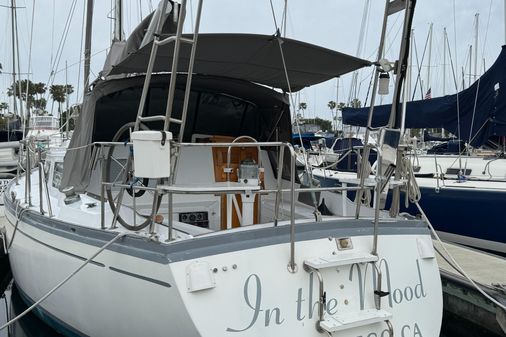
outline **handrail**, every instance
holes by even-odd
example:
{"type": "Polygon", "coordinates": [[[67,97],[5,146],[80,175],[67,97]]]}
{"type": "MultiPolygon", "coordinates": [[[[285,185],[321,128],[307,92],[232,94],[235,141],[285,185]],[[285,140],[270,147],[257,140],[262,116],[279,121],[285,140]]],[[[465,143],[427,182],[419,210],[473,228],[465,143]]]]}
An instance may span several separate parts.
{"type": "Polygon", "coordinates": [[[40,212],[43,216],[45,214],[43,206],[43,199],[42,180],[42,172],[43,170],[41,165],[40,164],[42,163],[39,163],[39,170],[38,174],[39,180],[39,204],[40,212]]]}
{"type": "Polygon", "coordinates": [[[279,151],[278,165],[277,176],[277,189],[275,203],[275,213],[274,226],[278,226],[279,216],[279,206],[281,201],[282,185],[282,173],[284,162],[284,151],[285,147],[281,147],[279,151]]]}
{"type": "Polygon", "coordinates": [[[49,195],[49,191],[48,189],[47,182],[44,170],[44,166],[42,162],[39,162],[39,195],[40,211],[42,215],[44,215],[43,204],[43,188],[45,191],[45,193],[47,201],[48,211],[49,217],[53,217],[51,202],[49,195]]]}
{"type": "MultiPolygon", "coordinates": [[[[227,181],[231,180],[230,179],[230,170],[231,150],[232,146],[228,146],[227,151],[227,181]]],[[[235,144],[238,141],[242,139],[248,139],[254,142],[254,143],[258,143],[257,142],[255,138],[245,135],[241,136],[238,136],[231,142],[235,144]]],[[[258,166],[262,168],[261,161],[261,149],[259,145],[258,148],[258,166]]]]}
{"type": "MultiPolygon", "coordinates": [[[[356,191],[362,188],[358,186],[356,187],[324,187],[302,188],[295,188],[295,192],[304,193],[318,192],[325,191],[356,191]]],[[[185,191],[185,190],[180,189],[177,191],[171,191],[172,194],[197,194],[201,195],[206,194],[232,194],[237,193],[238,190],[194,190],[194,189],[185,191]]],[[[131,185],[127,184],[115,183],[102,182],[102,185],[107,186],[123,188],[131,188],[134,190],[142,190],[155,192],[165,190],[161,187],[150,187],[138,185],[131,185]]],[[[254,194],[269,194],[281,192],[284,193],[291,192],[291,188],[284,188],[280,189],[266,189],[252,190],[251,193],[254,194]]],[[[373,189],[376,187],[370,186],[363,186],[367,190],[373,189]]]]}
{"type": "Polygon", "coordinates": [[[32,206],[31,197],[31,159],[29,146],[26,146],[26,165],[25,194],[25,203],[29,205],[30,206],[32,206]]]}
{"type": "MultiPolygon", "coordinates": [[[[279,154],[277,184],[276,189],[259,189],[250,192],[254,194],[265,194],[276,193],[274,226],[279,223],[279,213],[281,193],[290,193],[290,258],[287,266],[289,271],[293,273],[297,272],[297,265],[295,261],[295,193],[303,193],[323,191],[361,191],[373,189],[373,187],[364,186],[348,187],[325,187],[295,188],[295,174],[296,152],[292,144],[285,142],[250,142],[240,143],[236,142],[210,143],[186,143],[172,142],[171,144],[177,147],[228,147],[228,154],[232,147],[256,147],[261,149],[263,147],[280,147],[279,154]],[[282,188],[282,175],[284,160],[284,149],[290,150],[290,188],[282,188]]],[[[228,190],[224,189],[206,190],[191,189],[186,191],[182,188],[176,191],[162,188],[164,187],[153,187],[133,185],[133,186],[122,183],[102,182],[102,190],[105,186],[118,187],[123,189],[130,188],[134,190],[141,190],[152,191],[156,193],[167,193],[168,197],[168,217],[169,241],[173,239],[173,222],[172,218],[173,212],[172,194],[231,194],[238,192],[234,189],[228,190]]],[[[99,146],[112,146],[129,144],[130,143],[107,142],[94,143],[99,146]]],[[[101,194],[102,226],[104,226],[104,199],[103,192],[101,194]]],[[[375,235],[377,235],[377,223],[375,223],[375,235]]],[[[154,231],[153,226],[149,230],[154,231]]]]}

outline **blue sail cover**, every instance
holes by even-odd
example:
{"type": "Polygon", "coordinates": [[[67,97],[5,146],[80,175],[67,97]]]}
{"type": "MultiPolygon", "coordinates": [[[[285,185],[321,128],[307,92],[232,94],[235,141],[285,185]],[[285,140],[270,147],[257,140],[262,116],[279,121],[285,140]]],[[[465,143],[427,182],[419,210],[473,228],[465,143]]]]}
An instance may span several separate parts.
{"type": "MultiPolygon", "coordinates": [[[[443,128],[474,146],[479,146],[486,142],[491,136],[506,136],[506,46],[503,46],[500,54],[495,62],[473,85],[457,94],[431,99],[409,102],[407,103],[405,128],[443,128]]],[[[364,108],[344,108],[342,112],[344,124],[358,126],[367,126],[369,107],[364,108]]],[[[372,126],[376,127],[385,126],[388,122],[392,104],[374,107],[372,126]]]]}

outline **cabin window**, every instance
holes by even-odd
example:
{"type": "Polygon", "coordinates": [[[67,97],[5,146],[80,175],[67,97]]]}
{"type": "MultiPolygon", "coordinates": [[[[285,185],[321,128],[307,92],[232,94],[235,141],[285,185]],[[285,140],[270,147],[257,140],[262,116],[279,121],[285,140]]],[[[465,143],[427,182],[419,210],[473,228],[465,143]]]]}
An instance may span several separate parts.
{"type": "Polygon", "coordinates": [[[212,134],[230,136],[234,137],[242,134],[245,130],[243,123],[247,114],[251,109],[251,105],[243,100],[233,97],[221,94],[206,93],[202,93],[197,114],[194,133],[205,134],[210,134],[212,129],[212,134]]]}
{"type": "Polygon", "coordinates": [[[63,174],[63,163],[61,162],[56,162],[54,166],[52,184],[52,186],[58,189],[59,189],[61,182],[63,174]]]}
{"type": "MultiPolygon", "coordinates": [[[[191,90],[184,139],[189,142],[193,134],[207,134],[236,137],[240,135],[248,135],[257,139],[261,138],[261,115],[254,104],[246,100],[228,94],[191,90]]],[[[137,113],[142,88],[136,87],[122,90],[100,98],[97,102],[94,127],[95,127],[93,141],[110,141],[118,129],[128,122],[134,121],[137,113]],[[108,127],[98,127],[104,125],[108,127]]],[[[145,116],[165,115],[167,100],[167,88],[163,86],[154,86],[149,89],[148,97],[145,107],[145,116]]],[[[184,90],[178,88],[175,93],[172,118],[181,118],[183,106],[184,90]]],[[[156,130],[163,128],[163,122],[144,123],[151,129],[156,130]]],[[[171,123],[170,130],[173,134],[174,138],[178,137],[179,129],[178,125],[171,123]]]]}
{"type": "Polygon", "coordinates": [[[447,168],[446,173],[448,175],[455,175],[462,174],[466,176],[471,174],[472,170],[473,169],[468,169],[452,168],[447,168]]]}

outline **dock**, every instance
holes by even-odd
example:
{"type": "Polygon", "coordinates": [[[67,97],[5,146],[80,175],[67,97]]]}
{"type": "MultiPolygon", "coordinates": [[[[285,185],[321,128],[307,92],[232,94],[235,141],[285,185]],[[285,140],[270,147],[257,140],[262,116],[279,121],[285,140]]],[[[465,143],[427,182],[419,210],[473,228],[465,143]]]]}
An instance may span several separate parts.
{"type": "MultiPolygon", "coordinates": [[[[465,329],[469,334],[469,329],[476,329],[475,335],[485,336],[506,336],[506,312],[484,296],[472,285],[470,281],[453,268],[450,260],[443,258],[438,253],[438,263],[440,268],[443,291],[444,315],[458,318],[468,324],[456,324],[451,330],[465,329]]],[[[489,295],[502,304],[506,305],[506,259],[504,258],[455,244],[443,243],[445,248],[468,275],[472,279],[489,295]]],[[[441,243],[434,241],[434,247],[444,254],[441,243]]]]}

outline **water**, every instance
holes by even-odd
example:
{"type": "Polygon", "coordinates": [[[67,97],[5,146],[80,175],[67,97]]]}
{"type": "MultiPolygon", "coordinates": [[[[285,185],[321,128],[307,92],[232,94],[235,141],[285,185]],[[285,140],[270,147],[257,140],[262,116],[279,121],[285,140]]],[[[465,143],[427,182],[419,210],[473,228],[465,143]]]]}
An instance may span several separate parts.
{"type": "MultiPolygon", "coordinates": [[[[63,336],[40,320],[32,311],[14,324],[0,332],[0,337],[23,337],[27,336],[34,337],[58,337],[63,336]]],[[[3,325],[7,320],[7,318],[12,318],[18,315],[25,310],[27,306],[20,296],[18,291],[15,286],[11,283],[0,299],[0,321],[3,325]]]]}
{"type": "MultiPolygon", "coordinates": [[[[32,311],[15,323],[8,329],[0,330],[0,337],[59,337],[63,336],[43,322],[32,311]]],[[[476,327],[471,325],[457,317],[445,312],[443,321],[443,325],[440,337],[499,337],[496,335],[492,335],[476,327]]],[[[12,318],[18,315],[25,310],[27,306],[20,296],[18,291],[12,282],[0,298],[0,324],[4,324],[7,321],[8,317],[12,318]]]]}

